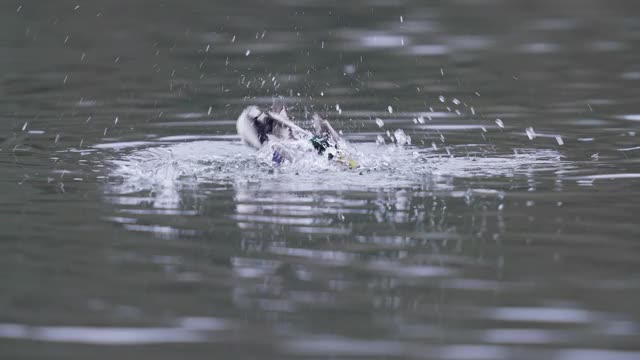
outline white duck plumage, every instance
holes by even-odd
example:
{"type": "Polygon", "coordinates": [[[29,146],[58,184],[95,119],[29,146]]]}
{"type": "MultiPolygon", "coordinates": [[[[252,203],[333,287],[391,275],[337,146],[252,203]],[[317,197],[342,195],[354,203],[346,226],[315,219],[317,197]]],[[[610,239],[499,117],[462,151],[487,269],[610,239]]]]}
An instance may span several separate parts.
{"type": "Polygon", "coordinates": [[[282,139],[291,138],[297,138],[297,136],[314,136],[308,131],[303,129],[290,120],[284,107],[278,112],[271,111],[265,112],[256,106],[249,106],[243,110],[238,118],[236,126],[238,134],[244,143],[258,149],[272,136],[282,139]]]}

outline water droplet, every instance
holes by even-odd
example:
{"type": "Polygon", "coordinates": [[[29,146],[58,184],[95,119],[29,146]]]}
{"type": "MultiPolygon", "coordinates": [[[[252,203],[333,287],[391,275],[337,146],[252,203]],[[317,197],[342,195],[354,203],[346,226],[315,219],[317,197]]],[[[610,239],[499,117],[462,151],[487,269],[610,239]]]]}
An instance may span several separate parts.
{"type": "Polygon", "coordinates": [[[526,135],[528,136],[529,140],[533,140],[536,136],[536,134],[533,128],[531,127],[529,127],[525,129],[526,135]]]}
{"type": "Polygon", "coordinates": [[[398,129],[394,131],[394,137],[396,141],[397,144],[402,145],[409,145],[411,144],[411,140],[410,136],[406,135],[404,131],[402,129],[398,129]]]}

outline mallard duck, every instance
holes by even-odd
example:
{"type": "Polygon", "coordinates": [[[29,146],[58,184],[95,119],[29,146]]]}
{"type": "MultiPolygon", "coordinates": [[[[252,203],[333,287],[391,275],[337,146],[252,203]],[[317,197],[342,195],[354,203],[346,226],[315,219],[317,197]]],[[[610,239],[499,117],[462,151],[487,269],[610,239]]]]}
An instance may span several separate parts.
{"type": "Polygon", "coordinates": [[[288,116],[284,105],[280,111],[269,111],[265,112],[256,106],[247,106],[237,119],[237,131],[244,143],[255,148],[259,148],[272,137],[274,136],[282,140],[287,139],[297,139],[302,136],[311,137],[314,135],[308,131],[303,129],[291,121],[288,116]]]}
{"type": "MultiPolygon", "coordinates": [[[[274,106],[271,111],[263,111],[259,107],[251,105],[244,109],[237,120],[237,131],[243,142],[252,147],[259,149],[266,143],[274,140],[278,141],[290,139],[308,139],[319,154],[327,153],[329,159],[334,158],[336,154],[341,152],[338,148],[339,144],[344,144],[344,140],[328,121],[323,119],[317,114],[313,114],[312,119],[314,132],[307,131],[296,124],[289,118],[285,107],[274,106]]],[[[273,161],[278,164],[282,163],[285,159],[291,160],[289,155],[283,150],[274,150],[273,161]]],[[[355,167],[355,161],[349,160],[349,167],[355,167]]],[[[339,158],[344,158],[343,153],[339,158]]]]}

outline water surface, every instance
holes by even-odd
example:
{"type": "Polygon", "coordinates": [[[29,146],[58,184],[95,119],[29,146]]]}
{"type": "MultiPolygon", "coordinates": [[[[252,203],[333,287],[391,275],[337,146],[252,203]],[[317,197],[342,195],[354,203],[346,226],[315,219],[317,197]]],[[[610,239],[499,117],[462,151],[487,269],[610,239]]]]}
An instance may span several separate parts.
{"type": "Polygon", "coordinates": [[[4,4],[0,16],[6,30],[0,35],[1,63],[0,180],[0,356],[13,359],[209,358],[336,359],[635,359],[640,357],[640,223],[640,145],[639,140],[640,18],[637,4],[619,1],[452,1],[447,3],[416,1],[278,1],[268,4],[238,0],[211,2],[98,1],[4,4]],[[241,143],[235,133],[235,117],[249,104],[270,106],[275,96],[288,102],[291,114],[304,125],[307,114],[317,111],[334,122],[354,148],[361,168],[347,169],[309,155],[278,169],[241,143]],[[392,134],[401,128],[412,142],[398,147],[392,134]]]}

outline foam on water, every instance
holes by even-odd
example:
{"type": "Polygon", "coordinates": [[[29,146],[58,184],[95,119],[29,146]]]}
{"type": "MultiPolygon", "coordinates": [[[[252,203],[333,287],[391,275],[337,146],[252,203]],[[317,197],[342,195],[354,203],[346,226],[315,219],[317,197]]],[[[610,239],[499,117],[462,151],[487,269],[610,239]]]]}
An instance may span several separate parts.
{"type": "MultiPolygon", "coordinates": [[[[175,143],[125,151],[126,147],[118,143],[110,163],[112,172],[108,192],[119,194],[152,191],[156,198],[155,207],[174,207],[179,199],[179,190],[194,188],[203,183],[230,184],[236,186],[244,184],[259,184],[261,189],[273,192],[366,190],[381,189],[416,188],[438,191],[452,191],[451,181],[455,178],[531,176],[532,170],[557,170],[568,165],[557,151],[547,150],[520,149],[513,154],[502,155],[480,147],[471,153],[467,147],[451,148],[452,156],[433,149],[391,144],[362,143],[348,144],[346,157],[359,165],[352,169],[344,162],[338,162],[316,154],[311,145],[303,141],[276,144],[280,148],[284,147],[291,157],[281,165],[275,165],[272,160],[274,149],[266,147],[256,152],[237,141],[196,141],[175,143]]],[[[109,146],[103,143],[101,149],[109,146]]]]}

